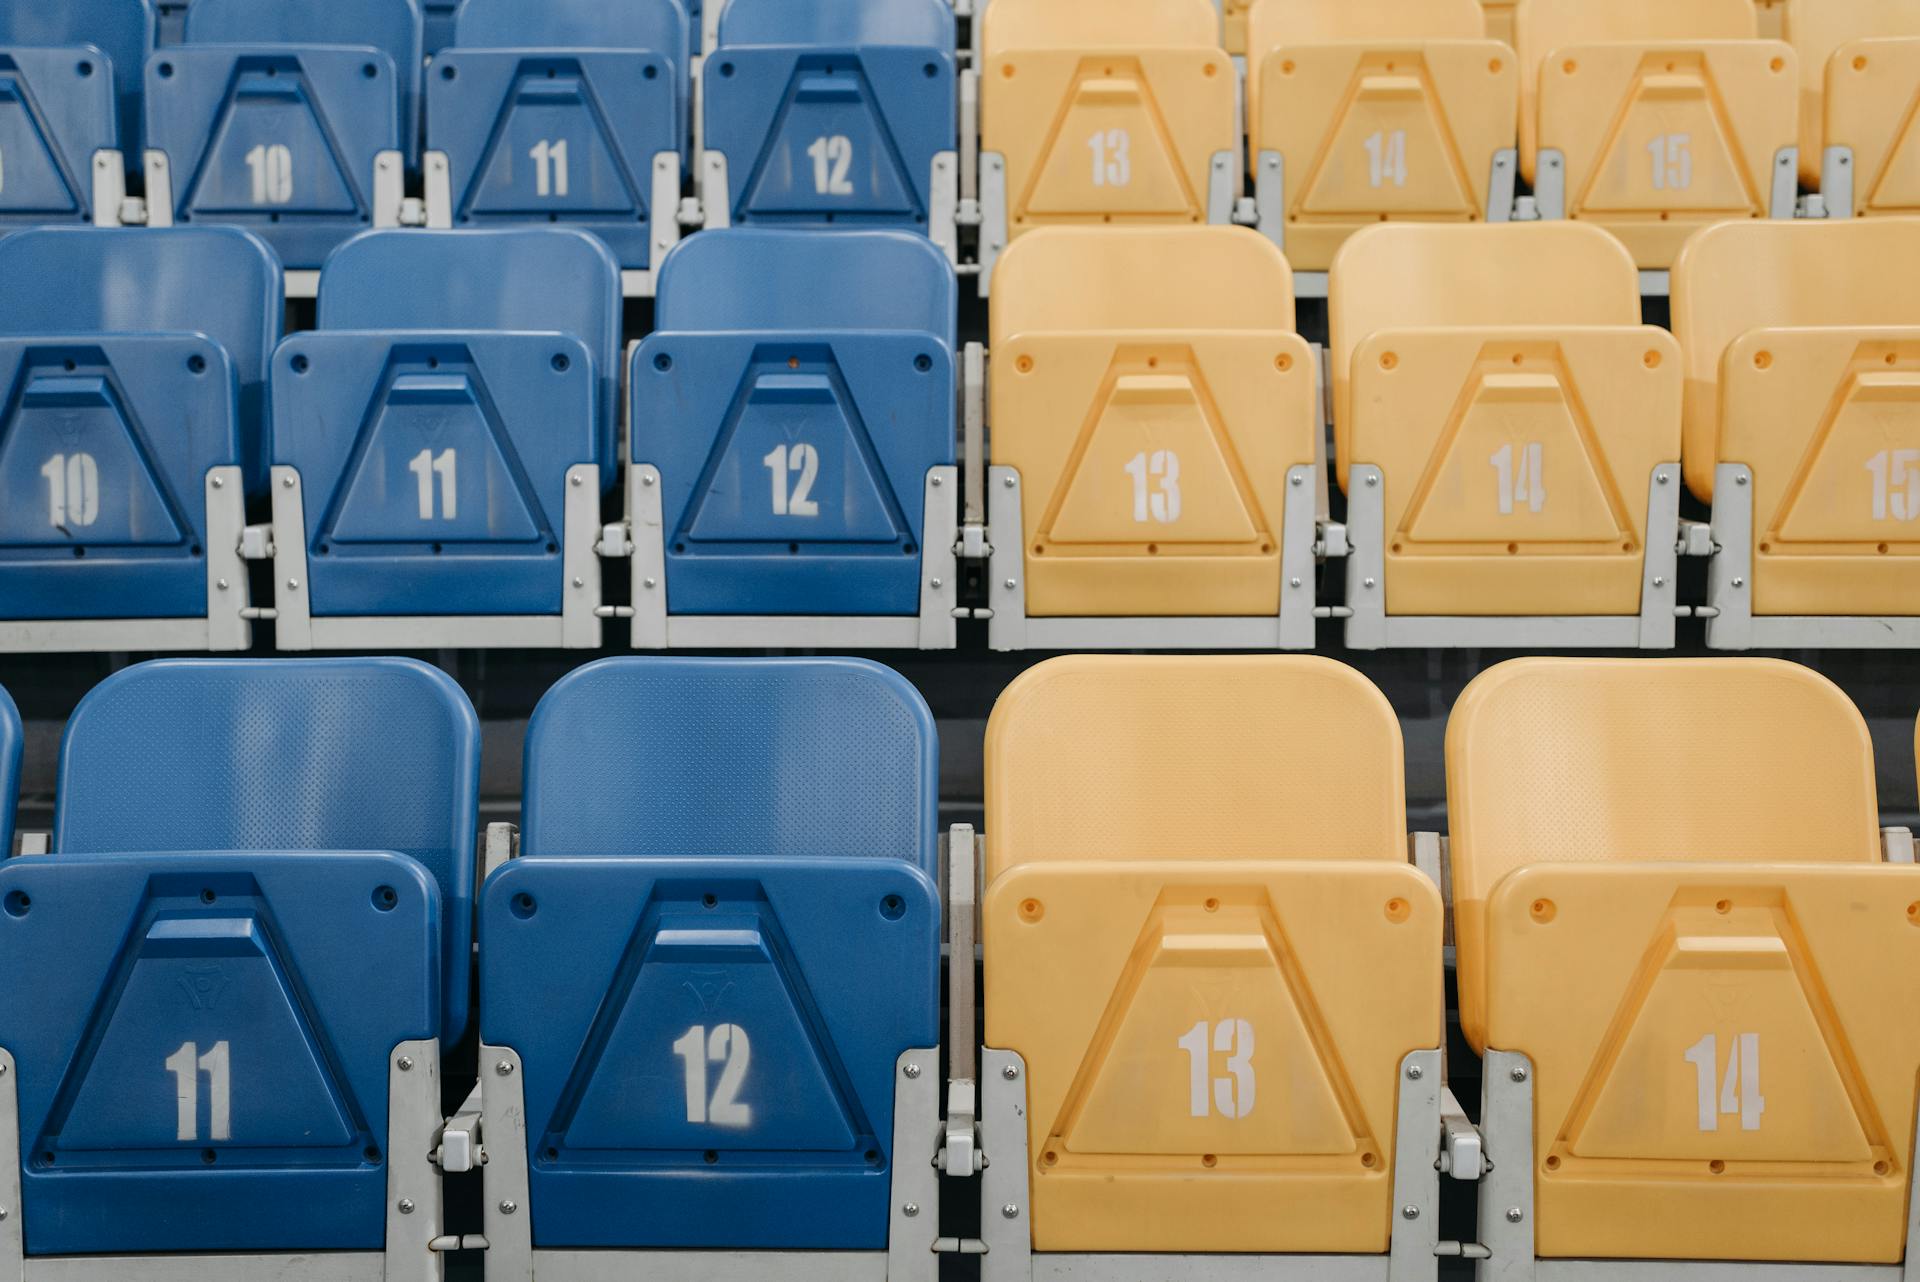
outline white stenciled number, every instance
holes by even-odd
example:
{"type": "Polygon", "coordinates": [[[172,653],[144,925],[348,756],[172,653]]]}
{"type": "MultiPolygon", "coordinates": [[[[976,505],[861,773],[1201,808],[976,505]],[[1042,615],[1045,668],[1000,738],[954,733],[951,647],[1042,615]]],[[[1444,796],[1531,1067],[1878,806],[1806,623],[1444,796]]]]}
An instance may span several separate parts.
{"type": "Polygon", "coordinates": [[[1689,134],[1680,133],[1657,135],[1647,145],[1652,167],[1652,185],[1655,190],[1685,191],[1691,187],[1693,171],[1689,134]]]}
{"type": "Polygon", "coordinates": [[[1131,176],[1130,151],[1130,133],[1125,129],[1114,128],[1095,132],[1087,141],[1092,154],[1092,182],[1094,186],[1124,187],[1130,184],[1131,176]]]}
{"type": "Polygon", "coordinates": [[[1206,1118],[1214,1112],[1232,1121],[1251,1114],[1256,1099],[1256,1083],[1252,1062],[1255,1046],[1254,1028],[1247,1020],[1223,1020],[1211,1027],[1204,1019],[1182,1036],[1176,1044],[1189,1055],[1190,1114],[1196,1118],[1206,1118]],[[1216,1077],[1213,1073],[1213,1054],[1227,1054],[1227,1076],[1216,1077]]]}
{"type": "Polygon", "coordinates": [[[251,172],[252,202],[257,205],[290,203],[293,195],[293,166],[290,148],[283,144],[257,145],[245,155],[245,162],[251,172]]]}
{"type": "Polygon", "coordinates": [[[97,520],[99,505],[99,483],[97,462],[90,453],[77,453],[52,455],[40,471],[47,480],[49,488],[49,518],[51,526],[58,529],[91,526],[97,520]]]}
{"type": "Polygon", "coordinates": [[[434,493],[437,476],[440,501],[440,519],[450,521],[457,519],[457,452],[450,447],[436,455],[429,449],[424,449],[410,460],[408,467],[417,479],[419,518],[424,521],[434,519],[435,512],[434,493]]]}
{"type": "Polygon", "coordinates": [[[856,194],[849,176],[853,158],[853,145],[848,137],[842,135],[820,136],[806,150],[813,163],[815,192],[820,195],[849,196],[856,194]]]}
{"type": "Polygon", "coordinates": [[[195,1142],[201,1138],[199,1120],[199,1078],[203,1074],[208,1078],[210,1103],[208,1138],[215,1141],[231,1140],[230,1044],[224,1040],[217,1043],[203,1055],[195,1043],[186,1043],[164,1061],[164,1069],[175,1078],[177,1105],[177,1139],[182,1142],[195,1142]]]}
{"type": "Polygon", "coordinates": [[[1405,187],[1407,179],[1407,138],[1405,130],[1376,131],[1365,139],[1363,144],[1368,154],[1370,184],[1377,189],[1390,184],[1397,187],[1405,187]]]}
{"type": "Polygon", "coordinates": [[[1543,470],[1544,446],[1540,443],[1529,443],[1517,451],[1510,443],[1491,455],[1490,464],[1496,470],[1499,489],[1499,510],[1501,515],[1513,515],[1519,506],[1524,505],[1536,515],[1543,510],[1546,499],[1543,470]]]}
{"type": "Polygon", "coordinates": [[[809,518],[819,516],[819,504],[809,496],[817,480],[819,468],[819,452],[812,444],[777,445],[762,461],[771,473],[773,515],[809,518]]]}
{"type": "Polygon", "coordinates": [[[751,1124],[751,1108],[738,1099],[750,1062],[750,1043],[745,1030],[736,1025],[726,1024],[713,1027],[694,1026],[672,1045],[673,1053],[682,1058],[688,1123],[729,1127],[745,1127],[751,1124]],[[720,1073],[709,1097],[709,1065],[722,1065],[720,1073]]]}
{"type": "Polygon", "coordinates": [[[1876,521],[1920,521],[1920,449],[1882,450],[1865,464],[1873,479],[1872,518],[1876,521]]]}
{"type": "Polygon", "coordinates": [[[569,194],[568,142],[564,140],[548,141],[543,139],[531,149],[529,154],[534,163],[536,191],[537,196],[544,198],[552,196],[566,198],[569,194]]]}
{"type": "Polygon", "coordinates": [[[1156,450],[1150,454],[1142,451],[1124,466],[1134,483],[1134,520],[1139,523],[1153,522],[1168,525],[1178,520],[1181,513],[1180,466],[1177,454],[1170,450],[1156,450]]]}
{"type": "Polygon", "coordinates": [[[1718,1071],[1718,1037],[1709,1033],[1686,1051],[1684,1057],[1696,1069],[1698,1102],[1698,1127],[1701,1132],[1717,1132],[1721,1116],[1739,1117],[1742,1131],[1759,1131],[1765,1104],[1761,1091],[1759,1033],[1743,1033],[1729,1039],[1729,1057],[1723,1074],[1718,1071]]]}

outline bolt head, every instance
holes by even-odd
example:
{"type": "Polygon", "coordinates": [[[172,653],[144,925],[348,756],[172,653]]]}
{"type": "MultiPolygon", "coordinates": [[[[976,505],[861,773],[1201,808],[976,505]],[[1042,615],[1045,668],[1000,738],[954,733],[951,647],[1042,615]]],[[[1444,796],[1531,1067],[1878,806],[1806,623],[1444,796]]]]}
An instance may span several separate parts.
{"type": "Polygon", "coordinates": [[[296,578],[289,578],[287,581],[287,588],[291,591],[297,591],[300,587],[300,581],[296,578]]]}
{"type": "Polygon", "coordinates": [[[1656,484],[1663,486],[1669,484],[1670,478],[1669,474],[1662,472],[1656,473],[1656,484]]]}
{"type": "Polygon", "coordinates": [[[286,489],[293,489],[296,483],[294,476],[287,475],[282,477],[282,487],[286,489]]]}
{"type": "Polygon", "coordinates": [[[228,579],[222,578],[217,581],[217,588],[221,591],[226,591],[230,590],[230,585],[228,579]]]}
{"type": "Polygon", "coordinates": [[[1667,582],[1663,576],[1655,576],[1652,580],[1652,586],[1656,588],[1663,588],[1667,582]]]}
{"type": "Polygon", "coordinates": [[[1377,487],[1379,483],[1379,475],[1376,473],[1369,473],[1366,478],[1365,482],[1368,487],[1377,487]]]}
{"type": "Polygon", "coordinates": [[[1363,578],[1363,588],[1370,590],[1376,588],[1376,579],[1372,577],[1363,578]]]}
{"type": "Polygon", "coordinates": [[[0,1221],[4,1221],[8,1217],[9,1213],[8,1209],[0,1206],[0,1221]]]}
{"type": "Polygon", "coordinates": [[[397,1067],[402,1072],[411,1072],[414,1066],[414,1060],[409,1056],[402,1055],[397,1061],[397,1067]]]}
{"type": "Polygon", "coordinates": [[[498,1204],[499,1211],[504,1215],[512,1215],[516,1213],[518,1208],[517,1203],[511,1199],[503,1199],[498,1204]]]}
{"type": "Polygon", "coordinates": [[[579,576],[575,576],[572,581],[572,586],[576,589],[583,588],[585,583],[584,578],[579,576]]]}
{"type": "Polygon", "coordinates": [[[1010,1081],[1015,1080],[1019,1077],[1019,1068],[1012,1064],[1008,1064],[1002,1069],[1002,1074],[1005,1079],[1010,1081]]]}
{"type": "Polygon", "coordinates": [[[1410,1221],[1414,1221],[1419,1219],[1421,1212],[1419,1207],[1411,1204],[1402,1207],[1401,1212],[1403,1219],[1410,1221]]]}
{"type": "Polygon", "coordinates": [[[1524,1218],[1524,1210],[1518,1206],[1509,1208],[1506,1212],[1506,1219],[1511,1223],[1519,1224],[1524,1218]]]}
{"type": "Polygon", "coordinates": [[[403,1215],[408,1215],[413,1214],[416,1209],[416,1204],[411,1198],[401,1198],[397,1204],[398,1211],[403,1215]]]}
{"type": "Polygon", "coordinates": [[[1019,1214],[1019,1208],[1017,1204],[1009,1202],[1001,1207],[1001,1213],[1004,1218],[1011,1219],[1017,1218],[1019,1214]]]}
{"type": "Polygon", "coordinates": [[[1509,1074],[1510,1080],[1516,1083],[1522,1083],[1526,1081],[1528,1076],[1527,1068],[1520,1066],[1511,1067],[1509,1074]]]}
{"type": "Polygon", "coordinates": [[[919,1214],[920,1208],[918,1204],[913,1202],[907,1202],[902,1207],[902,1214],[909,1218],[915,1217],[919,1214]]]}
{"type": "Polygon", "coordinates": [[[210,486],[215,490],[224,488],[224,478],[215,476],[210,479],[210,486]]]}
{"type": "Polygon", "coordinates": [[[943,478],[936,475],[929,480],[933,488],[941,488],[943,485],[943,478]]]}
{"type": "Polygon", "coordinates": [[[1290,484],[1294,487],[1301,487],[1304,483],[1304,478],[1300,475],[1296,473],[1290,477],[1290,484]]]}
{"type": "Polygon", "coordinates": [[[1745,579],[1742,577],[1735,577],[1731,582],[1731,586],[1737,589],[1745,587],[1745,579]]]}
{"type": "Polygon", "coordinates": [[[909,1063],[903,1067],[903,1072],[904,1076],[911,1080],[916,1079],[921,1075],[921,1067],[916,1063],[909,1063]]]}
{"type": "Polygon", "coordinates": [[[654,589],[657,584],[657,580],[652,577],[648,577],[643,580],[643,587],[648,590],[654,589]]]}
{"type": "Polygon", "coordinates": [[[501,1060],[496,1063],[495,1068],[496,1075],[503,1077],[511,1076],[514,1071],[514,1066],[511,1061],[505,1060],[501,1060]]]}
{"type": "Polygon", "coordinates": [[[1012,489],[1016,487],[1016,479],[1012,476],[1008,476],[1003,479],[1003,486],[1008,489],[1012,489]]]}
{"type": "Polygon", "coordinates": [[[1743,487],[1749,484],[1749,478],[1744,474],[1736,476],[1736,485],[1743,487]]]}
{"type": "Polygon", "coordinates": [[[1017,580],[1013,578],[1009,578],[1005,580],[1003,585],[1006,590],[1014,590],[1017,586],[1017,580]]]}
{"type": "Polygon", "coordinates": [[[655,485],[656,479],[653,474],[648,473],[642,475],[642,485],[649,488],[655,485]]]}
{"type": "Polygon", "coordinates": [[[1290,587],[1297,590],[1303,586],[1303,581],[1300,577],[1296,576],[1290,579],[1290,587]]]}
{"type": "Polygon", "coordinates": [[[935,591],[942,589],[943,585],[943,580],[936,578],[930,581],[930,587],[935,591]]]}
{"type": "Polygon", "coordinates": [[[1424,1075],[1422,1067],[1416,1064],[1408,1066],[1406,1070],[1406,1076],[1409,1081],[1418,1081],[1422,1079],[1424,1075]]]}

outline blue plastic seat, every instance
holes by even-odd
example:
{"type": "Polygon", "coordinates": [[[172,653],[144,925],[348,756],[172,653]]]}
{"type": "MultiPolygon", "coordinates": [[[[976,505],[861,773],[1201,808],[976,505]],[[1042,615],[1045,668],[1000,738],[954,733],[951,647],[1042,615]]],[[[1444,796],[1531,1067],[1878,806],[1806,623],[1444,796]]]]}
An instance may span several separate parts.
{"type": "Polygon", "coordinates": [[[424,38],[424,52],[430,58],[453,43],[455,19],[460,0],[423,0],[424,38]]]}
{"type": "Polygon", "coordinates": [[[140,163],[140,91],[145,58],[155,41],[155,17],[150,0],[66,0],[56,4],[17,3],[0,6],[0,232],[12,226],[92,221],[93,213],[93,168],[98,151],[119,151],[125,167],[136,171],[140,163]]]}
{"type": "Polygon", "coordinates": [[[592,231],[606,241],[625,270],[644,271],[653,265],[656,231],[676,237],[680,176],[689,142],[689,24],[681,0],[541,0],[465,0],[457,15],[453,45],[437,57],[428,81],[427,150],[446,155],[451,187],[450,224],[458,228],[553,222],[592,231]],[[663,155],[674,162],[665,207],[655,209],[655,163],[663,155]]]}
{"type": "MultiPolygon", "coordinates": [[[[613,429],[620,332],[619,270],[605,247],[585,233],[555,227],[487,231],[375,231],[352,241],[331,256],[321,278],[318,330],[289,337],[275,356],[273,377],[274,461],[300,488],[303,525],[282,552],[305,547],[304,599],[313,616],[559,616],[566,588],[563,560],[570,469],[585,468],[593,484],[592,528],[598,531],[598,494],[613,479],[613,429]]],[[[474,635],[458,644],[487,644],[474,635]]]]}
{"type": "MultiPolygon", "coordinates": [[[[185,44],[158,52],[147,61],[145,111],[147,147],[167,156],[168,190],[157,202],[150,168],[148,202],[174,223],[206,222],[242,225],[267,238],[290,269],[315,270],[334,246],[389,214],[376,192],[376,168],[384,152],[415,163],[422,60],[422,17],[416,0],[193,0],[184,27],[185,44]]],[[[389,179],[396,209],[403,176],[395,165],[389,179]]]]}
{"type": "Polygon", "coordinates": [[[928,472],[955,459],[956,278],[948,260],[924,237],[900,231],[850,232],[829,237],[796,230],[730,229],[697,234],[677,246],[662,267],[655,331],[635,353],[631,374],[631,460],[659,471],[670,615],[902,616],[918,614],[928,472]]]}
{"type": "Polygon", "coordinates": [[[162,47],[177,45],[183,42],[186,13],[192,0],[158,0],[156,5],[157,23],[157,44],[162,47]]]}
{"type": "Polygon", "coordinates": [[[906,1050],[935,1045],[941,908],[936,886],[937,741],[928,707],[900,676],[859,660],[607,659],[569,675],[539,704],[528,731],[521,857],[488,878],[480,910],[483,1043],[519,1054],[529,1148],[533,1243],[537,1248],[877,1248],[886,1246],[896,1060],[906,1050]]]}
{"type": "Polygon", "coordinates": [[[726,159],[726,199],[733,224],[929,227],[935,159],[943,154],[956,175],[957,125],[955,30],[951,4],[935,0],[729,0],[720,19],[718,43],[705,66],[705,148],[726,159]]]}
{"type": "MultiPolygon", "coordinates": [[[[210,557],[237,555],[243,463],[259,463],[265,363],[281,327],[280,271],[269,249],[248,233],[224,228],[115,230],[66,228],[23,231],[0,241],[0,385],[10,390],[0,414],[0,620],[207,619],[210,557]],[[226,547],[210,548],[209,504],[214,496],[227,505],[226,547]],[[213,473],[231,468],[232,485],[213,473]]],[[[144,648],[195,648],[155,636],[144,648]]]]}
{"type": "Polygon", "coordinates": [[[11,855],[18,796],[20,768],[23,745],[23,733],[18,710],[4,688],[0,688],[0,859],[11,855]]]}
{"type": "Polygon", "coordinates": [[[329,661],[171,661],[139,665],[107,680],[76,709],[63,742],[53,856],[10,861],[0,872],[0,962],[11,980],[0,998],[0,1043],[17,1064],[26,1248],[30,1255],[380,1249],[385,1241],[389,1182],[422,1161],[410,1143],[390,1142],[390,1058],[401,1044],[457,1036],[465,1019],[479,735],[471,705],[447,676],[409,660],[329,661]]]}

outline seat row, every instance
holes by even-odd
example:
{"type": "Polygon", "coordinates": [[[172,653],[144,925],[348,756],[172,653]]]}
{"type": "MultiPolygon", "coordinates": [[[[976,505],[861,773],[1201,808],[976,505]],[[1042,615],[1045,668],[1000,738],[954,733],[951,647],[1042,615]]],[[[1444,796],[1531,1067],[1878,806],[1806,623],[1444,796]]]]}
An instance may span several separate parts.
{"type": "Polygon", "coordinates": [[[280,648],[599,647],[606,619],[628,618],[637,648],[952,648],[958,617],[984,617],[996,649],[1308,649],[1330,619],[1353,647],[1671,648],[1678,618],[1701,617],[1718,649],[1920,646],[1920,427],[1912,394],[1920,220],[1728,223],[1698,232],[1677,267],[1673,334],[1643,325],[1632,256],[1600,229],[1572,224],[1374,227],[1351,240],[1332,274],[1327,362],[1296,332],[1291,268],[1271,242],[1240,228],[1045,228],[1008,251],[991,309],[992,386],[980,347],[958,345],[954,267],[913,233],[726,229],[687,239],[664,261],[655,330],[621,364],[618,265],[586,234],[559,228],[364,234],[328,260],[315,330],[281,338],[277,263],[261,243],[237,229],[34,230],[0,241],[0,349],[9,393],[0,439],[0,648],[42,650],[247,649],[253,621],[273,618],[280,648]],[[1711,558],[1706,602],[1680,601],[1680,558],[1711,558]],[[964,562],[986,568],[986,604],[960,604],[964,562]],[[272,603],[250,602],[248,562],[272,563],[272,603]],[[603,563],[625,566],[627,603],[603,590],[603,563]],[[265,489],[272,521],[249,526],[246,498],[265,489]],[[1712,521],[1681,518],[1683,478],[1712,521]],[[1327,474],[1346,495],[1343,520],[1330,513],[1327,474]]]}
{"type": "MultiPolygon", "coordinates": [[[[1,1263],[24,1276],[121,1277],[132,1262],[218,1280],[262,1277],[279,1257],[325,1250],[338,1277],[437,1277],[443,1252],[484,1246],[489,1277],[666,1276],[933,1279],[940,1253],[982,1254],[986,1279],[1137,1278],[1169,1257],[1237,1256],[1263,1274],[1434,1279],[1440,1256],[1477,1258],[1481,1276],[1726,1277],[1729,1261],[1830,1282],[1912,1277],[1920,885],[1908,834],[1878,829],[1873,754],[1860,713],[1824,678],[1776,660],[1518,660],[1487,672],[1461,697],[1446,734],[1452,845],[1406,831],[1401,730],[1387,701],[1356,672],[1321,658],[1063,658],[1036,666],[1002,695],[987,729],[986,844],[965,826],[936,842],[937,742],[928,708],[899,676],[860,660],[610,659],[579,669],[547,694],[528,725],[521,826],[488,829],[485,880],[473,900],[478,737],[473,710],[446,676],[404,660],[160,661],[116,674],[83,701],[65,731],[52,848],[0,866],[0,1129],[1,1263]],[[1473,1124],[1446,1089],[1444,955],[1450,901],[1464,1035],[1483,1060],[1484,1102],[1473,1124]],[[439,1109],[442,1054],[468,1024],[469,918],[478,924],[479,1087],[451,1118],[439,1109]],[[484,1168],[485,1234],[449,1233],[440,1177],[484,1168]],[[941,1176],[980,1180],[981,1237],[942,1235],[941,1176]],[[1443,1188],[1480,1184],[1476,1240],[1442,1240],[1443,1188]],[[951,1026],[939,1027],[942,940],[950,947],[951,1026]],[[984,959],[984,1029],[975,1025],[975,938],[984,959]]],[[[0,784],[10,816],[18,721],[0,696],[0,784]]]]}
{"type": "Polygon", "coordinates": [[[242,224],[273,242],[304,293],[329,249],[365,226],[476,227],[556,221],[596,232],[614,249],[631,295],[650,294],[659,259],[687,228],[747,224],[910,228],[962,261],[960,228],[972,228],[964,264],[987,291],[998,259],[1021,233],[1059,224],[1249,223],[1283,247],[1315,293],[1342,242],[1376,221],[1498,222],[1544,218],[1597,222],[1627,243],[1655,293],[1689,232],[1723,219],[1916,213],[1911,102],[1920,91],[1920,1],[1792,0],[1779,39],[1762,39],[1753,0],[1528,0],[1515,11],[1511,44],[1492,38],[1479,0],[1267,0],[1231,17],[1245,70],[1224,49],[1220,8],[1207,0],[994,0],[976,17],[977,47],[963,72],[947,0],[734,0],[709,15],[714,39],[699,59],[681,0],[640,0],[624,6],[465,0],[425,74],[418,0],[195,0],[179,45],[156,49],[149,0],[89,0],[0,22],[0,48],[13,49],[12,181],[0,189],[0,218],[14,225],[55,220],[242,224]],[[127,201],[126,173],[146,194],[127,201]]]}

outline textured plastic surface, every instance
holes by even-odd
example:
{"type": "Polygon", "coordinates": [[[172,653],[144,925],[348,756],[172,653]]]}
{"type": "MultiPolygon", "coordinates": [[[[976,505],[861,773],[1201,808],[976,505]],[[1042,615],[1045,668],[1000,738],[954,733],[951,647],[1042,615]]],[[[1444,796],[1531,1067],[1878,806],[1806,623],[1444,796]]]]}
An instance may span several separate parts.
{"type": "Polygon", "coordinates": [[[1315,359],[1293,327],[1292,276],[1278,247],[1248,228],[1203,227],[1110,229],[1048,228],[1016,242],[996,266],[992,312],[992,462],[1020,470],[1029,616],[1269,616],[1279,609],[1282,523],[1291,468],[1312,466],[1319,420],[1315,359]]]}
{"type": "Polygon", "coordinates": [[[1064,223],[1206,223],[1214,156],[1237,157],[1240,134],[1235,67],[1220,43],[1220,12],[1207,0],[995,0],[983,19],[985,64],[981,84],[981,149],[1005,158],[1008,232],[1015,237],[1035,227],[1064,223]]]}
{"type": "Polygon", "coordinates": [[[705,147],[728,157],[728,203],[734,224],[897,226],[927,229],[934,156],[957,150],[957,77],[952,9],[940,0],[827,0],[800,6],[784,0],[731,0],[722,16],[718,43],[705,74],[705,147]]]}
{"type": "Polygon", "coordinates": [[[686,154],[690,82],[688,19],[679,0],[637,0],[621,5],[575,0],[529,5],[519,0],[467,0],[457,16],[455,46],[438,56],[428,78],[427,146],[449,158],[456,227],[549,221],[593,232],[607,243],[625,269],[651,268],[655,218],[676,219],[677,209],[653,210],[653,158],[660,153],[686,154]]]}
{"type": "Polygon", "coordinates": [[[238,386],[227,355],[200,335],[109,335],[0,340],[0,386],[10,390],[0,414],[0,620],[204,618],[208,611],[207,474],[212,467],[240,465],[238,386]]]}
{"type": "Polygon", "coordinates": [[[1078,657],[1048,661],[1018,679],[996,704],[987,738],[988,888],[982,904],[987,1044],[1019,1052],[1026,1064],[1033,1240],[1038,1250],[1384,1253],[1390,1235],[1400,1063],[1409,1052],[1438,1046],[1443,1032],[1442,907],[1437,887],[1406,861],[1401,741],[1396,716],[1378,691],[1353,670],[1320,658],[1078,657]]]}
{"type": "Polygon", "coordinates": [[[458,232],[387,231],[358,236],[328,259],[320,292],[318,326],[321,330],[492,331],[569,334],[587,345],[598,380],[596,454],[606,483],[613,481],[621,347],[621,290],[618,264],[602,243],[584,232],[550,227],[458,232]]]}
{"type": "Polygon", "coordinates": [[[23,744],[23,730],[17,708],[4,688],[0,688],[0,855],[11,856],[23,744]]]}
{"type": "Polygon", "coordinates": [[[477,718],[461,689],[440,671],[409,659],[173,660],[142,664],[107,679],[82,701],[69,722],[62,748],[53,849],[59,854],[140,850],[382,849],[408,855],[426,868],[439,884],[443,915],[444,1035],[455,1040],[466,1024],[477,814],[479,739],[477,718]]]}
{"type": "Polygon", "coordinates": [[[189,44],[160,51],[149,60],[146,79],[147,146],[168,156],[174,224],[240,225],[269,242],[289,269],[316,270],[333,247],[372,224],[376,156],[385,151],[404,152],[407,147],[397,70],[407,64],[371,45],[189,44]]]}
{"type": "Polygon", "coordinates": [[[1249,160],[1257,176],[1264,151],[1280,155],[1285,186],[1285,248],[1295,270],[1326,270],[1347,235],[1382,220],[1476,222],[1483,218],[1496,152],[1515,146],[1519,77],[1512,51],[1485,36],[1478,0],[1391,0],[1361,5],[1345,0],[1266,0],[1254,8],[1247,27],[1252,52],[1247,83],[1249,160]]]}
{"type": "Polygon", "coordinates": [[[370,47],[386,52],[398,73],[397,117],[401,140],[410,164],[416,159],[423,61],[423,18],[419,0],[329,0],[321,5],[308,0],[192,0],[183,35],[188,44],[341,46],[370,47]]]}
{"type": "Polygon", "coordinates": [[[884,668],[858,660],[607,659],[559,682],[536,709],[528,735],[521,858],[489,879],[481,909],[484,1038],[519,1051],[524,1067],[537,1246],[878,1248],[886,1246],[895,1065],[900,1053],[937,1037],[940,919],[936,871],[937,748],[931,714],[909,684],[884,668]]]}
{"type": "Polygon", "coordinates": [[[104,229],[30,229],[0,240],[0,333],[29,337],[85,334],[200,333],[225,350],[238,381],[241,448],[251,487],[265,484],[266,370],[283,324],[282,274],[273,252],[254,236],[228,228],[104,229]]]}
{"type": "Polygon", "coordinates": [[[1811,670],[1772,659],[1686,660],[1521,659],[1484,672],[1463,694],[1448,723],[1446,750],[1462,1026],[1477,1049],[1486,1048],[1484,926],[1487,900],[1504,877],[1532,864],[1676,861],[1752,863],[1876,862],[1880,855],[1872,748],[1864,720],[1838,688],[1811,670]]]}
{"type": "Polygon", "coordinates": [[[29,1255],[383,1248],[386,1237],[388,1058],[398,1043],[433,1036],[439,1022],[441,908],[436,886],[418,862],[392,853],[183,852],[13,859],[0,868],[0,959],[11,981],[0,995],[0,1041],[16,1062],[26,1239],[29,1255]]]}
{"type": "Polygon", "coordinates": [[[1677,343],[1664,331],[1640,324],[1638,271],[1618,241],[1588,224],[1549,222],[1449,227],[1402,223],[1359,232],[1336,259],[1331,301],[1340,481],[1356,463],[1379,471],[1386,532],[1384,591],[1389,615],[1569,616],[1636,615],[1641,609],[1651,477],[1656,466],[1679,463],[1683,374],[1677,343]]]}
{"type": "Polygon", "coordinates": [[[0,44],[0,154],[6,158],[5,188],[0,188],[0,227],[90,222],[93,214],[92,163],[96,151],[119,147],[113,88],[105,55],[96,47],[29,48],[0,44]]]}
{"type": "Polygon", "coordinates": [[[689,238],[668,256],[661,277],[656,332],[639,347],[632,362],[632,460],[660,469],[670,611],[681,614],[913,615],[918,611],[927,470],[954,461],[956,283],[952,265],[927,239],[903,232],[851,232],[825,240],[810,232],[732,229],[689,238]]]}
{"type": "Polygon", "coordinates": [[[597,463],[597,379],[592,357],[578,339],[560,334],[321,331],[293,336],[283,344],[274,364],[275,463],[298,468],[302,481],[309,603],[313,616],[561,615],[568,468],[597,463]]]}
{"type": "MultiPolygon", "coordinates": [[[[137,172],[140,162],[142,76],[147,55],[156,43],[156,16],[152,0],[63,0],[59,4],[11,3],[0,7],[0,47],[72,48],[91,45],[109,60],[84,79],[111,86],[117,129],[109,125],[107,137],[116,137],[129,169],[137,172]]],[[[91,155],[79,152],[67,158],[78,163],[78,175],[85,181],[91,167],[91,155]]],[[[33,93],[45,95],[48,87],[36,79],[33,93]]],[[[70,56],[59,64],[72,71],[77,64],[70,56]]],[[[11,145],[5,150],[10,162],[19,155],[11,145]]]]}

